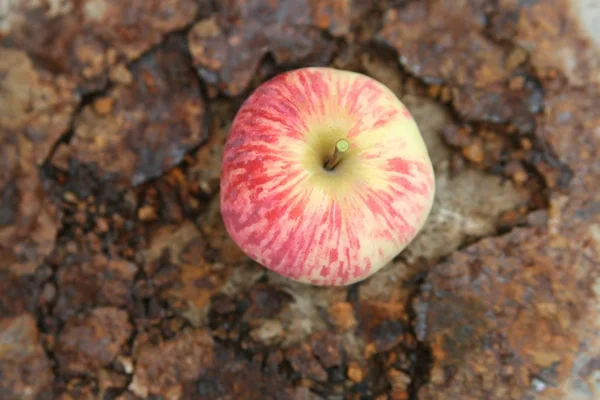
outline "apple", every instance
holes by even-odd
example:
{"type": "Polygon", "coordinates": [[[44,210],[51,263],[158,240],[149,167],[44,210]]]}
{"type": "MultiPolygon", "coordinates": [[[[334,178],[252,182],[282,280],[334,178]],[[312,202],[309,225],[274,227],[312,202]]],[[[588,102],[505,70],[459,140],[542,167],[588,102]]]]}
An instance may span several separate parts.
{"type": "Polygon", "coordinates": [[[283,73],[261,84],[244,102],[235,117],[224,148],[221,179],[220,203],[222,216],[227,232],[244,253],[265,267],[294,281],[325,286],[344,286],[367,278],[387,264],[409,244],[421,229],[431,210],[435,191],[434,174],[428,151],[416,123],[405,106],[386,86],[367,76],[353,72],[324,67],[306,67],[283,73]]]}

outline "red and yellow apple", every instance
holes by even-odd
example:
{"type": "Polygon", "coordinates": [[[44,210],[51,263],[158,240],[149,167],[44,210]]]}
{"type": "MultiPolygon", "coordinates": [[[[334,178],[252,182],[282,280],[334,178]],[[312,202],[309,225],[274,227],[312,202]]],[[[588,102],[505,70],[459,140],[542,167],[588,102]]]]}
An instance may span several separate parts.
{"type": "Polygon", "coordinates": [[[409,244],[419,231],[430,213],[435,192],[434,173],[427,149],[416,123],[400,100],[385,86],[372,78],[358,73],[323,67],[309,67],[283,73],[263,83],[244,102],[235,117],[224,149],[220,194],[222,218],[229,235],[248,256],[265,267],[293,280],[318,285],[343,286],[365,279],[387,264],[409,244]]]}

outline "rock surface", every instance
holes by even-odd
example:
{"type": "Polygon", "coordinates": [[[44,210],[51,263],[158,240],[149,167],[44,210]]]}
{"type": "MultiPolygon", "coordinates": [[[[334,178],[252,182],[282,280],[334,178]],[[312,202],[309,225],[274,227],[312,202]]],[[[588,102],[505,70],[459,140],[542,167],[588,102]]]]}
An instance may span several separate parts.
{"type": "Polygon", "coordinates": [[[169,38],[163,47],[144,56],[131,67],[131,82],[119,84],[82,110],[74,122],[74,133],[69,146],[60,148],[55,160],[64,166],[73,158],[80,163],[94,163],[106,177],[114,177],[118,184],[135,186],[156,178],[182,161],[187,152],[199,146],[207,137],[206,127],[207,116],[199,82],[184,53],[184,43],[180,40],[169,38]]]}
{"type": "Polygon", "coordinates": [[[0,272],[11,268],[16,275],[31,274],[39,263],[52,251],[58,227],[59,212],[47,194],[37,166],[46,160],[55,144],[67,130],[72,116],[79,101],[71,81],[66,76],[56,76],[35,67],[27,54],[21,51],[0,47],[0,122],[0,272]]]}
{"type": "Polygon", "coordinates": [[[0,397],[4,399],[18,399],[31,400],[52,398],[54,376],[51,367],[50,363],[40,342],[40,335],[34,317],[30,314],[26,313],[12,318],[0,318],[0,377],[0,397]]]}
{"type": "Polygon", "coordinates": [[[123,65],[138,58],[145,52],[162,41],[166,35],[191,23],[201,8],[206,7],[207,2],[191,0],[138,0],[126,3],[116,0],[88,0],[82,1],[70,0],[58,1],[36,0],[14,1],[9,0],[0,18],[0,39],[11,47],[22,48],[48,70],[72,76],[80,88],[86,92],[104,88],[109,80],[120,81],[129,74],[123,71],[123,65]]]}
{"type": "Polygon", "coordinates": [[[189,33],[190,48],[200,76],[217,92],[221,92],[232,96],[239,95],[248,87],[261,62],[267,54],[271,54],[278,65],[291,67],[299,64],[324,65],[329,61],[334,49],[334,43],[324,37],[320,30],[325,30],[335,37],[349,34],[353,25],[374,6],[367,1],[361,0],[344,1],[330,0],[325,1],[307,0],[279,0],[275,1],[261,0],[255,1],[236,0],[218,3],[216,14],[198,22],[189,33]]]}
{"type": "Polygon", "coordinates": [[[74,374],[94,374],[101,368],[112,362],[120,352],[132,332],[132,327],[127,319],[127,313],[116,308],[103,307],[92,310],[88,315],[79,315],[70,317],[57,340],[55,355],[60,367],[66,372],[74,374]]]}
{"type": "MultiPolygon", "coordinates": [[[[556,191],[551,195],[546,223],[538,227],[518,229],[500,237],[486,239],[457,253],[431,271],[415,304],[417,337],[430,344],[434,360],[430,382],[421,389],[418,399],[444,399],[450,397],[469,399],[489,398],[494,399],[593,399],[600,396],[600,371],[597,364],[600,346],[600,310],[598,303],[600,276],[600,238],[598,231],[600,220],[600,196],[596,188],[600,178],[600,140],[597,115],[592,110],[600,103],[600,88],[593,80],[581,88],[574,71],[588,73],[586,69],[594,65],[598,49],[592,50],[589,37],[577,28],[577,20],[566,20],[566,28],[574,33],[557,41],[557,32],[532,24],[517,37],[518,41],[528,40],[534,67],[545,74],[552,70],[554,75],[543,81],[546,92],[544,113],[538,118],[536,135],[546,141],[571,171],[572,178],[566,192],[556,191]],[[542,48],[564,48],[574,51],[583,44],[585,51],[565,56],[564,51],[541,52],[542,48]]],[[[537,19],[559,20],[564,18],[564,8],[549,9],[545,3],[521,10],[519,21],[537,19]]]]}
{"type": "Polygon", "coordinates": [[[135,360],[135,373],[129,388],[132,392],[143,398],[152,395],[165,395],[169,398],[180,398],[183,390],[183,384],[187,381],[192,381],[199,378],[201,373],[213,363],[213,353],[212,349],[213,341],[210,335],[203,331],[185,331],[173,340],[154,345],[150,343],[139,343],[136,350],[138,354],[135,360]]]}
{"type": "Polygon", "coordinates": [[[222,1],[10,0],[0,7],[0,394],[1,399],[318,399],[380,400],[489,399],[590,400],[600,397],[600,199],[597,192],[600,179],[600,34],[595,0],[500,1],[482,0],[365,1],[361,0],[232,0],[222,1]],[[227,235],[219,211],[219,181],[223,147],[234,115],[251,90],[280,71],[307,65],[327,65],[365,73],[383,82],[405,103],[421,128],[436,171],[437,196],[431,216],[417,239],[389,265],[365,282],[346,288],[316,288],[287,281],[248,260],[227,235]]]}

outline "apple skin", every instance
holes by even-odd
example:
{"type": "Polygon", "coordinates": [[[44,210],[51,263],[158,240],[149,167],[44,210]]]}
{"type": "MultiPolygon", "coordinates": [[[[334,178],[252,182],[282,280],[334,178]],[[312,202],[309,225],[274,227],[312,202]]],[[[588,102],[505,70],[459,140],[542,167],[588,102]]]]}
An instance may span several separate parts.
{"type": "Polygon", "coordinates": [[[343,286],[363,280],[387,264],[409,244],[420,230],[430,213],[435,192],[434,173],[427,149],[415,121],[400,100],[383,84],[362,74],[325,67],[307,67],[283,73],[263,83],[244,102],[235,117],[225,145],[222,166],[220,201],[222,217],[227,231],[236,244],[252,259],[269,269],[292,280],[323,286],[343,286]],[[337,141],[343,137],[350,141],[350,148],[335,169],[328,171],[323,166],[331,156],[337,141]]]}

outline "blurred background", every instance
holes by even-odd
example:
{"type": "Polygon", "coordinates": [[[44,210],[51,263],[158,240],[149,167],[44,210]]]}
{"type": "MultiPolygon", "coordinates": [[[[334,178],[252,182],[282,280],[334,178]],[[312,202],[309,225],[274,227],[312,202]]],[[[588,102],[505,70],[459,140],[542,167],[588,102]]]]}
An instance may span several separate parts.
{"type": "Polygon", "coordinates": [[[0,0],[0,399],[184,399],[413,400],[600,399],[600,3],[596,0],[128,0],[0,0]],[[393,262],[370,279],[347,288],[317,288],[288,281],[251,262],[228,237],[219,214],[219,183],[222,149],[232,120],[241,103],[259,84],[282,71],[319,64],[364,73],[384,83],[405,103],[421,128],[436,171],[437,196],[429,220],[418,238],[393,262]]]}

